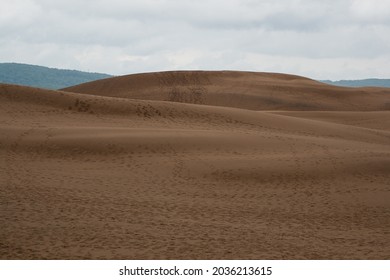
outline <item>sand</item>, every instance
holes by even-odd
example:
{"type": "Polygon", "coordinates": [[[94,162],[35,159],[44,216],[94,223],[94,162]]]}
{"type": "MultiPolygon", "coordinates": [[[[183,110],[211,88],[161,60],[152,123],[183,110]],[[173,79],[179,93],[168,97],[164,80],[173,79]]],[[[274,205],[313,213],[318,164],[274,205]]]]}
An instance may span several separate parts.
{"type": "Polygon", "coordinates": [[[0,84],[0,259],[389,259],[390,227],[390,90],[377,88],[350,89],[325,85],[302,77],[278,74],[241,72],[168,72],[125,76],[98,81],[59,91],[54,91],[0,84]]]}

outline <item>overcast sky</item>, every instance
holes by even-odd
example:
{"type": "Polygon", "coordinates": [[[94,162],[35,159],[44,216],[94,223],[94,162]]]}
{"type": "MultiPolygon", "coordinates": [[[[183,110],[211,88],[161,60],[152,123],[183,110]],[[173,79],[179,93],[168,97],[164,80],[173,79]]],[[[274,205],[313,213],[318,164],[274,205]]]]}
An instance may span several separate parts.
{"type": "Polygon", "coordinates": [[[353,79],[374,77],[390,79],[390,0],[201,0],[10,0],[0,0],[0,62],[17,62],[97,72],[103,72],[117,75],[144,72],[181,69],[240,70],[291,73],[318,79],[353,79]]]}

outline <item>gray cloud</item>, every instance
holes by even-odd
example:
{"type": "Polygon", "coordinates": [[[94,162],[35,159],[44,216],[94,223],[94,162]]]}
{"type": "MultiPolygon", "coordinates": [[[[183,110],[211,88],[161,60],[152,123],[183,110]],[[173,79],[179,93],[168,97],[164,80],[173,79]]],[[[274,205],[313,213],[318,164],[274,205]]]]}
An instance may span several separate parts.
{"type": "Polygon", "coordinates": [[[361,78],[366,77],[390,77],[390,37],[385,35],[390,34],[390,1],[372,0],[344,0],[338,1],[286,0],[282,1],[260,0],[206,0],[200,1],[180,0],[148,0],[136,1],[114,0],[58,1],[42,0],[0,0],[1,7],[0,14],[0,60],[13,61],[118,74],[176,69],[228,69],[285,72],[323,79],[361,78]]]}

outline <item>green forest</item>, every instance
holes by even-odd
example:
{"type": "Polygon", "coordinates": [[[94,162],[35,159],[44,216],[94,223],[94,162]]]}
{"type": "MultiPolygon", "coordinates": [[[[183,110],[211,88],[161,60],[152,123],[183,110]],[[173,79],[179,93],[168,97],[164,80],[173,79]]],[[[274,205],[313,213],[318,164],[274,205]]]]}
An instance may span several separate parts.
{"type": "Polygon", "coordinates": [[[110,75],[98,73],[92,73],[73,70],[65,70],[33,65],[14,63],[0,63],[0,83],[12,84],[51,89],[59,89],[83,83],[111,77],[110,75]]]}

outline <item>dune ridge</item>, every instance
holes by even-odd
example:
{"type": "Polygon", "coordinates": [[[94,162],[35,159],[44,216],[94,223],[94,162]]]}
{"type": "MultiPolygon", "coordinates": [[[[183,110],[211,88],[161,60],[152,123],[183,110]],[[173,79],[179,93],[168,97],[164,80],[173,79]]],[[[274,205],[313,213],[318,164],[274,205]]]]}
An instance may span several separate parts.
{"type": "MultiPolygon", "coordinates": [[[[231,72],[197,72],[189,78],[182,71],[125,76],[82,85],[72,89],[56,91],[0,84],[0,198],[2,202],[0,214],[0,259],[388,259],[387,245],[390,240],[388,229],[390,198],[390,111],[382,109],[388,100],[383,89],[367,89],[360,91],[330,87],[323,88],[320,83],[297,76],[231,72]],[[267,102],[250,107],[248,96],[253,96],[257,102],[264,99],[263,90],[272,85],[290,89],[293,95],[299,95],[300,88],[323,90],[322,98],[301,105],[291,104],[287,93],[278,96],[289,110],[277,110],[267,102]],[[164,100],[173,87],[191,88],[195,79],[213,97],[201,103],[184,100],[180,102],[164,100]],[[225,101],[224,90],[230,89],[235,96],[229,101],[225,101]],[[273,109],[257,111],[260,106],[273,109]],[[234,103],[241,95],[243,102],[234,103]],[[366,104],[355,105],[366,99],[366,104]],[[310,108],[315,101],[319,106],[310,108]],[[343,93],[349,97],[336,97],[343,93]]],[[[312,95],[309,89],[302,96],[312,95]]]]}
{"type": "Polygon", "coordinates": [[[333,86],[299,76],[274,73],[241,72],[233,71],[170,71],[165,72],[138,74],[110,78],[66,88],[63,90],[73,92],[134,99],[167,101],[211,105],[256,110],[321,111],[373,111],[390,109],[390,88],[350,88],[333,86]]]}

